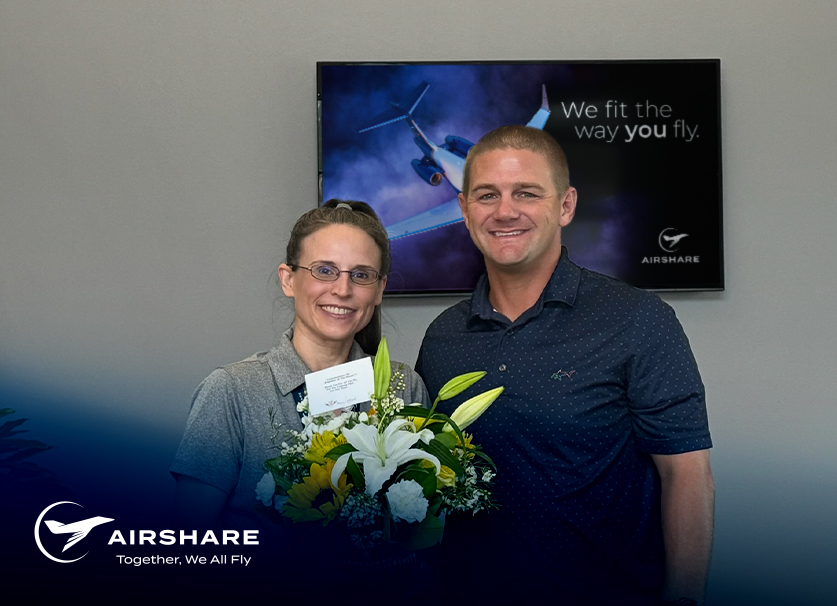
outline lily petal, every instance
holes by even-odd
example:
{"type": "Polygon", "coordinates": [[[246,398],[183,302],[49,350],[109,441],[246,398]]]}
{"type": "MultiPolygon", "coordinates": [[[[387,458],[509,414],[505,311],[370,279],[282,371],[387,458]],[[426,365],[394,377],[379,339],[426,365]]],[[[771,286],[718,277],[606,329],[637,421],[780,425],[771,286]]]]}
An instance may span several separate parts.
{"type": "Polygon", "coordinates": [[[363,460],[363,465],[364,475],[366,482],[366,492],[369,496],[373,496],[381,489],[383,485],[395,472],[400,463],[397,459],[391,458],[382,464],[381,460],[376,457],[368,457],[363,460]]]}
{"type": "Polygon", "coordinates": [[[411,460],[422,459],[427,460],[434,464],[437,476],[441,471],[441,464],[439,460],[435,455],[416,449],[411,449],[399,455],[396,466],[411,460]]]}
{"type": "Polygon", "coordinates": [[[361,464],[369,456],[361,452],[357,451],[341,455],[335,462],[331,475],[331,483],[335,486],[337,486],[341,475],[345,471],[348,464],[349,458],[353,456],[356,463],[361,464]]]}
{"type": "Polygon", "coordinates": [[[332,470],[331,480],[332,484],[336,484],[340,476],[346,468],[348,464],[348,459],[350,455],[355,453],[348,453],[340,456],[337,460],[332,470]]]}
{"type": "Polygon", "coordinates": [[[392,476],[402,463],[417,459],[426,459],[435,465],[437,474],[441,471],[441,464],[436,456],[411,447],[419,440],[429,442],[433,437],[433,432],[426,430],[416,433],[412,422],[405,419],[395,419],[387,426],[382,434],[373,426],[360,424],[350,429],[344,428],[342,432],[348,443],[358,450],[340,456],[334,464],[331,475],[332,484],[336,485],[340,476],[347,467],[350,455],[358,465],[362,465],[367,494],[374,496],[392,476]]]}
{"type": "Polygon", "coordinates": [[[383,435],[386,455],[388,457],[403,450],[411,448],[420,438],[420,434],[401,428],[406,427],[414,428],[413,424],[405,419],[399,419],[389,424],[383,435]]]}
{"type": "Polygon", "coordinates": [[[363,424],[359,424],[351,429],[343,429],[342,432],[348,443],[354,447],[359,451],[369,454],[376,454],[378,449],[377,443],[378,437],[378,429],[372,426],[363,424]]]}

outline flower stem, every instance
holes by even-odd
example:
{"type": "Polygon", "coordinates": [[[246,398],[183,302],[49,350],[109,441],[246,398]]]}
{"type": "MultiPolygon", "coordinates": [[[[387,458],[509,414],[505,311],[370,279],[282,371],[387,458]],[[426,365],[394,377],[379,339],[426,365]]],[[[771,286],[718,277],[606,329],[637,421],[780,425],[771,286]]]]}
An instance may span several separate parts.
{"type": "Polygon", "coordinates": [[[440,397],[437,397],[434,402],[427,417],[425,417],[418,431],[422,431],[429,420],[432,416],[435,411],[437,406],[441,399],[440,397]]]}

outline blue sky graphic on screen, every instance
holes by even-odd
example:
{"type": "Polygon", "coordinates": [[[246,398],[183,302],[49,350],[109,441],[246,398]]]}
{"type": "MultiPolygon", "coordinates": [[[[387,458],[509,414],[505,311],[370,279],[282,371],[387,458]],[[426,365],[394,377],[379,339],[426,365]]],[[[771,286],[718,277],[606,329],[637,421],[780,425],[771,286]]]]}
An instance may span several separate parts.
{"type": "Polygon", "coordinates": [[[572,184],[580,191],[576,219],[562,234],[573,261],[639,286],[660,289],[717,289],[723,287],[721,225],[718,64],[717,60],[629,62],[426,64],[319,64],[321,183],[323,201],[335,197],[368,201],[379,214],[391,235],[393,266],[387,290],[396,293],[468,292],[483,269],[482,260],[462,223],[456,198],[461,186],[461,172],[468,149],[485,133],[504,124],[526,124],[547,130],[562,144],[568,157],[572,184]],[[675,245],[661,248],[661,232],[682,236],[675,245]]]}

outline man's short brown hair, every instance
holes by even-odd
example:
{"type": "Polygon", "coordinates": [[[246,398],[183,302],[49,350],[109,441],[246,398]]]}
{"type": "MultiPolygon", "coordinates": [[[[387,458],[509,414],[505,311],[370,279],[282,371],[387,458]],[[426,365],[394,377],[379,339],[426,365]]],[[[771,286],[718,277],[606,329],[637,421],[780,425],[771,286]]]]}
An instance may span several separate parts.
{"type": "Polygon", "coordinates": [[[511,149],[529,150],[544,157],[551,168],[553,181],[559,193],[563,194],[570,186],[569,173],[566,157],[562,149],[552,136],[539,129],[517,125],[510,125],[497,128],[484,135],[468,152],[463,172],[463,186],[462,193],[467,197],[470,187],[470,173],[475,159],[485,153],[496,150],[511,149]]]}

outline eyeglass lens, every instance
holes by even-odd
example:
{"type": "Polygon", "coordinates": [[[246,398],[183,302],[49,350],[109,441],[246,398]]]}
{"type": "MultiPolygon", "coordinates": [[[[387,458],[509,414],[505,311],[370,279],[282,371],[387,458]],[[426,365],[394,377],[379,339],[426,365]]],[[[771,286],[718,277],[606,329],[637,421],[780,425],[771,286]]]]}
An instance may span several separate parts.
{"type": "Polygon", "coordinates": [[[339,277],[341,273],[348,273],[352,282],[361,285],[367,285],[372,284],[378,280],[379,274],[374,270],[362,269],[358,268],[351,270],[339,270],[336,266],[321,264],[316,264],[308,268],[314,278],[323,281],[336,281],[339,277]]]}

